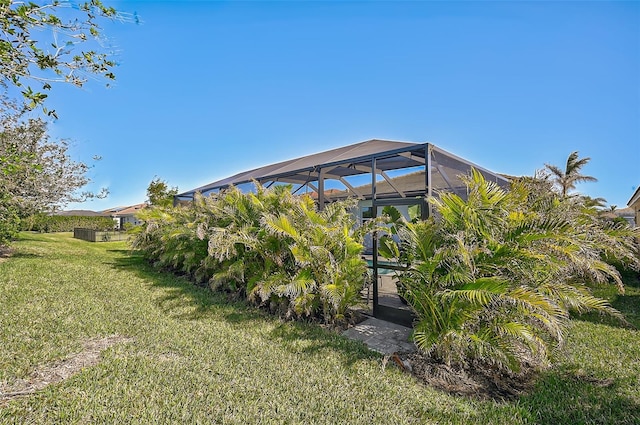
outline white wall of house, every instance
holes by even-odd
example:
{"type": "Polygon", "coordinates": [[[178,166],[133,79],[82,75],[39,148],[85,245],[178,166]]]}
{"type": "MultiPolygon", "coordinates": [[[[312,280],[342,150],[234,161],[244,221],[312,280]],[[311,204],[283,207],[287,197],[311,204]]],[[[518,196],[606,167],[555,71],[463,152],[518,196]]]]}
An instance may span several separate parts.
{"type": "Polygon", "coordinates": [[[136,226],[142,224],[142,222],[132,215],[129,215],[121,217],[121,225],[124,227],[125,224],[130,223],[136,226]]]}

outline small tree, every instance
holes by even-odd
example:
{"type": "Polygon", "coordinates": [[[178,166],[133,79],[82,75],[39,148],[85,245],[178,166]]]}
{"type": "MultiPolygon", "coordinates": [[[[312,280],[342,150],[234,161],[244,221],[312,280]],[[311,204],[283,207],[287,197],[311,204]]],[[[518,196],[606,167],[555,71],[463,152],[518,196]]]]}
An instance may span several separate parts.
{"type": "Polygon", "coordinates": [[[575,184],[582,182],[596,182],[597,178],[587,175],[581,174],[581,169],[589,162],[591,158],[579,158],[577,151],[573,151],[568,158],[564,170],[554,165],[545,164],[545,168],[550,173],[552,178],[560,190],[561,195],[564,197],[568,196],[569,191],[575,189],[575,184]]]}
{"type": "Polygon", "coordinates": [[[173,205],[174,196],[178,194],[178,188],[175,186],[170,189],[165,181],[161,180],[159,177],[155,177],[148,186],[147,191],[148,202],[154,206],[165,207],[169,207],[173,205]]]}
{"type": "Polygon", "coordinates": [[[7,244],[19,224],[19,218],[41,212],[53,211],[63,207],[70,202],[80,202],[90,198],[107,196],[107,192],[104,188],[100,193],[84,192],[78,191],[90,181],[86,175],[89,167],[86,163],[73,161],[68,152],[68,142],[64,140],[51,140],[47,132],[46,123],[39,119],[20,120],[20,114],[6,113],[0,119],[0,227],[0,231],[4,236],[0,238],[0,244],[7,244]]]}

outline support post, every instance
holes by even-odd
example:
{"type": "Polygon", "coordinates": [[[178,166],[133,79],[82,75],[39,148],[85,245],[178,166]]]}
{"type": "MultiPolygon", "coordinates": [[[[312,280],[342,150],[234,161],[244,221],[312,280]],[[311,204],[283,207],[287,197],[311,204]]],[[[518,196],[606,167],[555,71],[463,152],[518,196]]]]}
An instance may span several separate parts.
{"type": "MultiPolygon", "coordinates": [[[[378,317],[378,278],[379,280],[378,271],[378,245],[377,232],[372,232],[372,256],[373,278],[373,313],[374,317],[378,317]]],[[[371,188],[372,194],[371,198],[372,200],[372,215],[373,219],[377,218],[376,188],[376,160],[374,156],[372,159],[372,168],[371,166],[372,180],[371,188]]]]}
{"type": "Polygon", "coordinates": [[[325,197],[324,194],[325,191],[324,186],[324,180],[325,170],[321,168],[319,173],[318,182],[318,202],[319,206],[318,207],[320,211],[324,210],[325,197]]]}
{"type": "Polygon", "coordinates": [[[429,142],[425,148],[426,166],[426,171],[425,176],[426,174],[427,196],[427,209],[428,217],[432,217],[432,205],[430,201],[433,195],[432,188],[432,152],[431,145],[429,142]]]}

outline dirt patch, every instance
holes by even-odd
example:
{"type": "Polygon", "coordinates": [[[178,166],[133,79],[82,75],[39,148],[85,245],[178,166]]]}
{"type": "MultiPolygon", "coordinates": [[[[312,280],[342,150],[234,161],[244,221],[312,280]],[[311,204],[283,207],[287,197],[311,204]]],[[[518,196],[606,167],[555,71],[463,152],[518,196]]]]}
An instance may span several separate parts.
{"type": "Polygon", "coordinates": [[[580,382],[590,384],[598,387],[605,388],[611,387],[616,381],[612,378],[605,378],[603,379],[595,377],[587,373],[581,369],[579,369],[572,373],[567,375],[569,378],[580,382]]]}
{"type": "Polygon", "coordinates": [[[11,256],[11,255],[13,251],[10,247],[6,246],[0,246],[0,262],[4,261],[11,256]]]}
{"type": "Polygon", "coordinates": [[[64,380],[78,373],[83,369],[99,363],[101,351],[119,343],[124,343],[132,341],[132,339],[116,335],[106,337],[97,339],[91,339],[85,342],[83,346],[83,350],[79,353],[71,355],[64,359],[38,368],[34,371],[28,379],[19,381],[10,387],[0,387],[0,402],[15,397],[29,395],[34,393],[50,385],[64,380]]]}

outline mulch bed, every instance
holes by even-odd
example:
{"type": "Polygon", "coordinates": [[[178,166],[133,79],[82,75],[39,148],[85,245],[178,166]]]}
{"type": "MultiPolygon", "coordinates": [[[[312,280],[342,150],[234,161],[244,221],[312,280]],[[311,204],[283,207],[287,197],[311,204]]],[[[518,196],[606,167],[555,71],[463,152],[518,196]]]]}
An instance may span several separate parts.
{"type": "Polygon", "coordinates": [[[2,246],[0,246],[0,261],[2,260],[10,257],[13,251],[10,247],[2,246]]]}
{"type": "Polygon", "coordinates": [[[511,373],[499,370],[493,365],[476,363],[465,368],[447,365],[437,361],[421,353],[417,352],[399,357],[402,364],[396,361],[401,368],[415,376],[418,380],[431,387],[454,395],[483,400],[510,400],[524,394],[533,387],[537,374],[531,369],[518,373],[511,373]]]}

